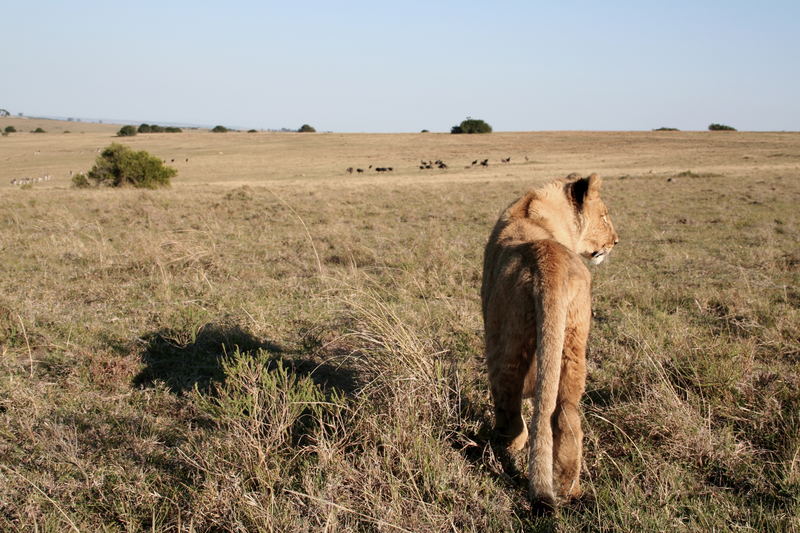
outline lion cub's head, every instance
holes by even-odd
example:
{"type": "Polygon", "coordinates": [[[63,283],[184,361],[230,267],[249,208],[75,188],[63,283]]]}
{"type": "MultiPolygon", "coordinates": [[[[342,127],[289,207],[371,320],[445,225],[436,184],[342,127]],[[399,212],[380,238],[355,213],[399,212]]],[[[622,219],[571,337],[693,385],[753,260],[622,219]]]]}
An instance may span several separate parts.
{"type": "Polygon", "coordinates": [[[565,192],[575,208],[581,231],[576,252],[587,259],[594,265],[600,264],[619,240],[608,213],[608,209],[600,197],[601,180],[595,173],[588,177],[569,180],[565,183],[565,192]]]}

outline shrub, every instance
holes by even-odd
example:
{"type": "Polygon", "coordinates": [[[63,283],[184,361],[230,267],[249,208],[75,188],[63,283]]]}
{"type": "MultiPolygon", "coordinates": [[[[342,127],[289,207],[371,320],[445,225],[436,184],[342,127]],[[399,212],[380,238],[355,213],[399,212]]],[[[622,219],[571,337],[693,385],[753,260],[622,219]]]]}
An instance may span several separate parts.
{"type": "Polygon", "coordinates": [[[164,132],[171,133],[178,133],[182,132],[182,129],[178,127],[165,127],[158,125],[154,124],[150,124],[142,123],[138,128],[138,133],[160,133],[164,132]]]}
{"type": "Polygon", "coordinates": [[[489,124],[482,120],[469,118],[463,121],[459,125],[451,127],[451,133],[456,134],[465,133],[469,134],[474,133],[492,133],[492,128],[489,124]]]}
{"type": "Polygon", "coordinates": [[[248,133],[255,133],[258,131],[255,129],[252,129],[248,130],[248,133]]]}
{"type": "Polygon", "coordinates": [[[7,133],[13,133],[17,131],[14,126],[6,126],[4,130],[7,133]]]}
{"type": "Polygon", "coordinates": [[[303,124],[299,129],[298,132],[316,132],[315,128],[307,124],[303,124]]]}
{"type": "Polygon", "coordinates": [[[88,179],[86,175],[82,173],[76,173],[72,178],[72,183],[73,187],[80,188],[88,188],[92,186],[88,179]]]}
{"type": "Polygon", "coordinates": [[[222,133],[230,131],[225,127],[221,125],[217,125],[210,131],[217,133],[222,133]]]}
{"type": "Polygon", "coordinates": [[[429,130],[427,129],[423,129],[422,128],[421,133],[429,133],[429,130]]]}
{"type": "Polygon", "coordinates": [[[713,123],[708,126],[708,130],[713,131],[737,131],[735,128],[724,124],[713,123]]]}
{"type": "Polygon", "coordinates": [[[97,158],[93,167],[86,175],[78,174],[73,177],[73,185],[80,188],[106,186],[117,187],[130,186],[142,188],[155,188],[169,186],[171,178],[177,174],[177,169],[163,165],[161,160],[144,151],[135,151],[123,145],[114,143],[104,149],[97,158]]]}
{"type": "Polygon", "coordinates": [[[121,137],[128,136],[133,136],[137,134],[137,131],[135,127],[131,125],[125,125],[117,132],[117,136],[121,137]]]}
{"type": "Polygon", "coordinates": [[[653,130],[654,131],[681,131],[677,128],[669,127],[662,127],[658,128],[653,130]]]}
{"type": "Polygon", "coordinates": [[[32,133],[46,133],[46,132],[43,128],[39,127],[35,128],[37,129],[32,130],[32,133]]]}

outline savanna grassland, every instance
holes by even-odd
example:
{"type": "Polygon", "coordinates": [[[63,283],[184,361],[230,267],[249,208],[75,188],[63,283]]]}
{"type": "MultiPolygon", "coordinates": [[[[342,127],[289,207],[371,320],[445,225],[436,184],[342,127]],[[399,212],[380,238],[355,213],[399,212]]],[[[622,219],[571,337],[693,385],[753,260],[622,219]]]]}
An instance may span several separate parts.
{"type": "Polygon", "coordinates": [[[0,530],[19,531],[799,531],[800,521],[800,134],[725,132],[586,132],[496,133],[481,136],[438,134],[295,134],[187,131],[114,139],[117,127],[16,119],[0,119],[21,131],[0,139],[0,530]],[[589,376],[583,404],[585,431],[584,500],[565,507],[554,517],[531,517],[526,499],[526,453],[509,456],[491,441],[492,414],[483,362],[479,292],[483,246],[500,210],[528,188],[571,172],[598,172],[620,241],[606,264],[594,269],[593,325],[589,345],[589,376]],[[69,188],[69,173],[88,170],[100,149],[115,141],[149,151],[179,170],[170,190],[77,190],[69,188]],[[49,174],[54,179],[22,188],[10,185],[10,179],[49,174]],[[419,159],[443,159],[449,169],[418,170],[419,159]],[[368,165],[395,168],[392,173],[374,173],[368,165]],[[486,158],[489,168],[472,167],[473,160],[486,158]],[[47,134],[25,133],[41,125],[47,134]]]}

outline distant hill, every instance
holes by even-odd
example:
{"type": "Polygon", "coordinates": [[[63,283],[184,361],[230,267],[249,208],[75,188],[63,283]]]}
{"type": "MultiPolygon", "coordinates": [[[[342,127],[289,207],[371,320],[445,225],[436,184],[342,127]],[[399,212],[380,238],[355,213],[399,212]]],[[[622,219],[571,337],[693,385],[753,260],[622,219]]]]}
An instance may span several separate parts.
{"type": "Polygon", "coordinates": [[[13,126],[17,130],[18,134],[30,132],[38,127],[40,127],[48,133],[62,133],[65,131],[76,133],[84,132],[89,133],[95,133],[108,132],[112,134],[119,130],[120,124],[72,121],[41,118],[10,116],[8,117],[0,117],[0,129],[4,129],[7,126],[13,126]]]}

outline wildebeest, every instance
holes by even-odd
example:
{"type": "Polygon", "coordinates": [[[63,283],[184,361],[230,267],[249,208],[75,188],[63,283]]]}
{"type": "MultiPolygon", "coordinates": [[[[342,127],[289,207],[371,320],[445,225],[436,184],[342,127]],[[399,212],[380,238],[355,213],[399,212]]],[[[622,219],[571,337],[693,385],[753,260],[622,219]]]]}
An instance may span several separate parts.
{"type": "Polygon", "coordinates": [[[357,173],[363,173],[364,171],[364,169],[360,168],[358,168],[356,169],[357,173]]]}
{"type": "Polygon", "coordinates": [[[346,170],[347,173],[352,174],[354,169],[353,167],[348,167],[346,170]]]}
{"type": "Polygon", "coordinates": [[[488,167],[488,159],[485,159],[480,162],[480,164],[481,166],[488,167]]]}

